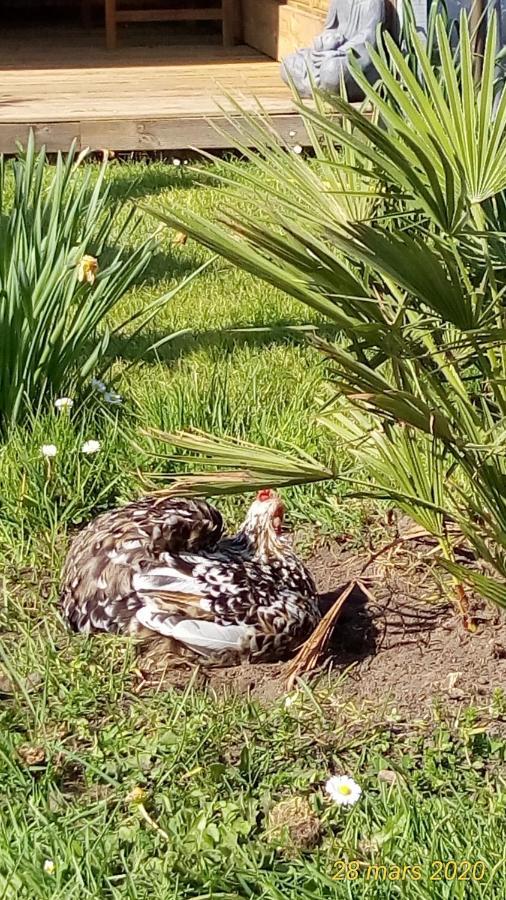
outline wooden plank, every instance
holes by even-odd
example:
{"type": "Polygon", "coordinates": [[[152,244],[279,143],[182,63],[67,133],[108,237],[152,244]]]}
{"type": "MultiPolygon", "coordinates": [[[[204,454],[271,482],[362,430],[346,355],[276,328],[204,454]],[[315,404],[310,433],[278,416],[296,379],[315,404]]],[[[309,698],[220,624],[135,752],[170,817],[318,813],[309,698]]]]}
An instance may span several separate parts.
{"type": "MultiPolygon", "coordinates": [[[[32,30],[30,40],[13,45],[0,34],[0,126],[0,152],[14,152],[18,141],[25,142],[31,125],[35,128],[38,144],[46,144],[49,150],[66,149],[77,135],[79,145],[123,151],[148,150],[180,150],[190,146],[214,149],[233,145],[222,109],[235,110],[227,95],[235,98],[242,108],[257,112],[259,102],[273,118],[276,128],[292,143],[308,143],[289,91],[280,79],[278,64],[247,47],[235,47],[232,52],[220,47],[131,47],[108,52],[87,34],[73,34],[71,43],[41,37],[32,30]],[[222,126],[227,136],[221,137],[209,122],[222,126]]],[[[223,0],[235,5],[238,0],[223,0]]]]}
{"type": "Polygon", "coordinates": [[[18,143],[26,145],[30,130],[33,130],[37,147],[46,146],[47,152],[56,152],[60,150],[68,150],[74,139],[77,139],[77,148],[81,150],[80,138],[81,124],[77,121],[53,122],[48,121],[40,123],[0,123],[0,153],[16,153],[18,143]]]}
{"type": "MultiPolygon", "coordinates": [[[[201,149],[226,149],[234,146],[233,134],[234,130],[225,118],[217,117],[207,120],[200,117],[171,119],[158,119],[86,120],[81,123],[81,144],[95,149],[104,147],[118,151],[180,150],[196,146],[201,149]],[[217,133],[216,127],[225,134],[217,133]]],[[[308,145],[309,140],[300,116],[296,114],[274,116],[272,123],[279,134],[292,145],[299,143],[308,145]]]]}
{"type": "MultiPolygon", "coordinates": [[[[48,121],[105,120],[128,118],[176,118],[194,116],[208,117],[222,114],[222,110],[235,111],[233,104],[223,95],[218,93],[208,95],[199,93],[194,95],[165,97],[163,94],[150,96],[149,103],[140,96],[132,98],[123,98],[121,103],[113,97],[105,98],[99,96],[79,97],[72,94],[58,98],[47,98],[42,105],[37,100],[18,102],[15,107],[9,105],[5,107],[0,118],[0,124],[17,122],[21,124],[44,120],[48,121]]],[[[235,91],[233,96],[242,109],[254,112],[259,109],[259,104],[270,114],[292,114],[295,110],[289,94],[285,96],[266,89],[255,97],[235,91]]]]}
{"type": "Polygon", "coordinates": [[[106,40],[106,48],[110,51],[116,48],[117,38],[117,15],[116,0],[105,0],[105,18],[106,40]]]}
{"type": "Polygon", "coordinates": [[[246,43],[274,59],[278,59],[279,22],[280,0],[264,0],[260,3],[255,0],[242,0],[242,9],[244,36],[246,43]]]}
{"type": "Polygon", "coordinates": [[[226,49],[231,47],[235,44],[242,44],[244,39],[243,34],[242,5],[242,0],[221,0],[223,16],[222,29],[222,35],[223,47],[226,49]]]}
{"type": "Polygon", "coordinates": [[[219,83],[223,80],[235,80],[239,78],[243,81],[269,84],[287,90],[279,79],[279,67],[275,63],[270,66],[247,67],[237,66],[207,67],[203,66],[197,71],[179,67],[162,67],[155,70],[106,70],[100,69],[82,72],[78,74],[64,71],[57,77],[40,72],[28,77],[24,75],[17,78],[11,73],[2,76],[1,93],[5,96],[12,92],[28,88],[41,92],[45,90],[53,92],[75,90],[85,94],[87,90],[95,84],[107,85],[111,90],[120,85],[127,85],[135,91],[139,91],[144,84],[161,83],[169,86],[178,84],[182,87],[189,84],[197,84],[203,91],[211,84],[219,83]]]}
{"type": "Polygon", "coordinates": [[[325,19],[325,15],[317,10],[313,11],[286,4],[280,0],[265,0],[259,5],[257,0],[243,0],[244,37],[248,44],[274,58],[280,60],[286,55],[301,47],[310,46],[315,36],[322,31],[325,19]]]}
{"type": "Polygon", "coordinates": [[[25,57],[23,47],[16,54],[7,50],[4,42],[0,37],[0,70],[2,74],[8,72],[23,74],[30,74],[38,70],[53,74],[63,71],[72,71],[93,70],[99,68],[116,70],[138,68],[147,69],[185,64],[190,68],[195,65],[216,65],[264,63],[273,62],[264,55],[244,45],[232,48],[221,48],[203,45],[198,48],[192,47],[177,47],[170,44],[144,47],[142,53],[132,52],[132,48],[122,47],[112,53],[105,50],[101,53],[91,46],[87,54],[81,53],[77,48],[74,54],[61,50],[55,57],[51,66],[48,52],[39,53],[35,47],[34,52],[25,57]]]}
{"type": "MultiPolygon", "coordinates": [[[[186,64],[189,68],[193,65],[213,65],[244,64],[260,62],[272,62],[265,55],[244,45],[225,48],[203,45],[198,48],[193,46],[183,47],[172,46],[161,41],[157,46],[142,47],[143,53],[133,52],[132,48],[121,46],[116,52],[109,53],[104,49],[102,53],[90,46],[89,52],[85,54],[76,49],[75,53],[60,49],[51,66],[48,51],[40,52],[35,47],[33,52],[26,56],[24,48],[20,47],[18,52],[12,52],[12,48],[6,48],[5,43],[0,36],[0,72],[30,73],[39,69],[48,73],[64,70],[76,71],[100,68],[117,70],[137,67],[146,69],[164,66],[186,64]]],[[[99,36],[93,35],[95,41],[99,36]]]]}
{"type": "MultiPolygon", "coordinates": [[[[78,148],[89,147],[94,150],[105,149],[120,151],[182,150],[192,147],[203,149],[226,149],[234,146],[234,130],[225,118],[219,117],[209,120],[197,117],[170,120],[164,119],[131,119],[89,120],[81,122],[50,122],[33,124],[37,147],[45,145],[49,153],[68,149],[75,138],[78,148]],[[216,126],[225,134],[218,133],[216,126]]],[[[295,114],[274,116],[271,121],[276,131],[291,146],[298,144],[307,145],[309,141],[300,116],[295,114]]],[[[26,144],[30,128],[29,123],[1,123],[0,128],[0,153],[15,153],[18,143],[26,144]]]]}
{"type": "Polygon", "coordinates": [[[279,68],[276,62],[268,63],[261,62],[256,64],[196,65],[191,67],[166,65],[148,69],[139,67],[81,69],[77,70],[63,69],[56,72],[35,69],[29,74],[25,72],[19,73],[12,72],[2,73],[1,87],[3,92],[7,89],[31,85],[42,90],[46,84],[51,90],[66,89],[71,83],[85,92],[88,86],[94,82],[107,83],[112,87],[119,83],[126,83],[138,89],[141,80],[146,82],[160,80],[170,83],[178,81],[183,85],[189,80],[198,82],[204,90],[210,79],[217,81],[224,77],[263,80],[267,83],[276,84],[283,89],[283,85],[276,77],[279,73],[279,68]],[[83,83],[85,77],[88,83],[83,83]]]}

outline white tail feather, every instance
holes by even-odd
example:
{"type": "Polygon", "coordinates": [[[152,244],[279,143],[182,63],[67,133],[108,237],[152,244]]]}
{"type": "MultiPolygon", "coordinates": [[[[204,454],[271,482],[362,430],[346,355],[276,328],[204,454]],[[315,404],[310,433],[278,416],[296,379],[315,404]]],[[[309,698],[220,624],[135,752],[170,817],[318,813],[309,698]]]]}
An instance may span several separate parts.
{"type": "Polygon", "coordinates": [[[142,607],[136,613],[136,617],[139,622],[147,628],[158,633],[168,637],[172,637],[177,621],[177,617],[169,616],[158,611],[154,608],[142,607]]]}
{"type": "Polygon", "coordinates": [[[137,611],[136,616],[140,623],[151,630],[168,637],[171,637],[199,653],[209,650],[239,649],[243,640],[248,637],[251,630],[247,625],[220,625],[206,620],[196,619],[178,619],[173,616],[168,616],[161,611],[145,606],[137,611]]]}
{"type": "Polygon", "coordinates": [[[248,636],[250,629],[244,625],[221,625],[205,620],[183,620],[178,622],[173,631],[172,636],[188,646],[195,649],[202,648],[212,650],[230,649],[239,648],[243,639],[248,636]]]}

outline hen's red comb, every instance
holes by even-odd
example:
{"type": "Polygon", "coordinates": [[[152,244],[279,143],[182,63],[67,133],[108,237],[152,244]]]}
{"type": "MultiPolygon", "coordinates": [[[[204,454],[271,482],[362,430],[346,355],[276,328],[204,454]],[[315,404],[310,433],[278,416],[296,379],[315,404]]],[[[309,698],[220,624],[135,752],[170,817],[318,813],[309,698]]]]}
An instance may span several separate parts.
{"type": "Polygon", "coordinates": [[[261,489],[257,494],[257,500],[260,501],[266,501],[272,499],[273,495],[274,492],[270,489],[261,489]]]}

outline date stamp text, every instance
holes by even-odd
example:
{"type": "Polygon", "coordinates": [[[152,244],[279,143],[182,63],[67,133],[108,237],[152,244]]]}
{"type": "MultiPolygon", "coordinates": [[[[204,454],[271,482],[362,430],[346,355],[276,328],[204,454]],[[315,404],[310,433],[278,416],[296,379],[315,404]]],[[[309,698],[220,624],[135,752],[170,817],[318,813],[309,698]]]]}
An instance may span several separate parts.
{"type": "Polygon", "coordinates": [[[336,865],[333,878],[339,881],[353,881],[357,880],[390,882],[403,881],[481,881],[486,878],[488,866],[483,860],[450,860],[434,860],[425,866],[421,864],[408,865],[376,864],[365,863],[359,860],[339,861],[336,865]]]}

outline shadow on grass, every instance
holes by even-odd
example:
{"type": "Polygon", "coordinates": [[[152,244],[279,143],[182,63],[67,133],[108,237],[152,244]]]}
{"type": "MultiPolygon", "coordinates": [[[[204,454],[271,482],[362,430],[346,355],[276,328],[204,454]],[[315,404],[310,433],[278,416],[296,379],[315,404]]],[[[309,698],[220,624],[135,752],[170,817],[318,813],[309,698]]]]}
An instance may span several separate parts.
{"type": "MultiPolygon", "coordinates": [[[[203,264],[202,255],[199,256],[186,248],[183,254],[179,248],[165,250],[157,248],[151,255],[146,270],[133,280],[130,290],[141,285],[158,286],[160,296],[167,291],[167,285],[158,283],[173,279],[175,288],[178,282],[182,281],[198,269],[203,264]]],[[[104,246],[100,254],[100,265],[103,270],[116,257],[118,250],[118,245],[104,246]]],[[[127,260],[131,257],[137,248],[131,244],[121,245],[122,260],[127,260]]],[[[95,253],[93,246],[90,250],[95,253]]]]}
{"type": "Polygon", "coordinates": [[[262,347],[274,344],[294,344],[306,340],[312,333],[331,339],[337,337],[339,331],[334,325],[308,325],[306,330],[298,324],[287,322],[279,322],[274,325],[268,325],[238,328],[227,330],[214,329],[186,334],[169,341],[158,349],[153,351],[148,349],[168,337],[168,333],[152,332],[146,331],[132,342],[119,334],[111,340],[108,352],[110,356],[128,361],[140,360],[150,363],[161,362],[169,364],[182,357],[204,348],[208,350],[216,349],[227,353],[241,347],[262,347]]]}
{"type": "Polygon", "coordinates": [[[185,190],[201,186],[211,187],[216,185],[210,175],[206,174],[205,165],[199,160],[192,159],[189,167],[175,166],[169,164],[163,165],[145,165],[142,171],[133,177],[130,166],[120,164],[115,170],[114,177],[109,183],[111,201],[118,201],[139,200],[162,191],[185,190]],[[197,172],[193,171],[190,167],[198,162],[202,169],[197,172]]]}
{"type": "Polygon", "coordinates": [[[168,287],[159,285],[159,283],[160,281],[170,279],[182,280],[190,275],[198,269],[202,264],[202,259],[193,254],[186,252],[184,256],[176,252],[158,250],[152,254],[150,261],[146,270],[138,280],[136,284],[141,284],[158,285],[160,295],[166,291],[168,287]]]}

